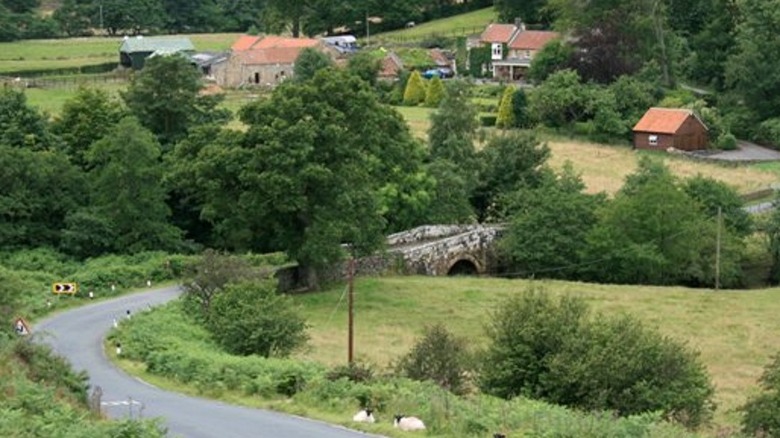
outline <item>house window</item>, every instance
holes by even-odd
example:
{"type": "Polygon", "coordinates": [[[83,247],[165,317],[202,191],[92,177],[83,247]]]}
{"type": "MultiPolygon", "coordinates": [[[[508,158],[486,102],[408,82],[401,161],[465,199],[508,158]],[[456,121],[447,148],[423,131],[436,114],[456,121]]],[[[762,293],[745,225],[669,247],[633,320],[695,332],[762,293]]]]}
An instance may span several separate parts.
{"type": "Polygon", "coordinates": [[[656,135],[649,135],[648,139],[649,143],[649,145],[654,146],[656,146],[658,143],[658,136],[656,135]]]}
{"type": "Polygon", "coordinates": [[[526,50],[525,53],[525,57],[527,58],[531,58],[531,52],[530,50],[526,50]]]}

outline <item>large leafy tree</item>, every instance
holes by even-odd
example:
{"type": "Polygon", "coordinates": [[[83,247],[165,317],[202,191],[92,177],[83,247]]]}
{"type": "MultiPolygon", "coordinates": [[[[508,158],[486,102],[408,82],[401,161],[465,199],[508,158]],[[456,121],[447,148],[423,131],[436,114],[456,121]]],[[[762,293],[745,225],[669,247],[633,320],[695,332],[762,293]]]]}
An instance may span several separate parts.
{"type": "Polygon", "coordinates": [[[726,78],[728,86],[738,93],[745,106],[756,114],[759,120],[765,120],[780,115],[780,71],[776,67],[780,61],[780,42],[776,37],[775,29],[780,25],[780,0],[747,0],[740,2],[742,21],[737,27],[736,38],[737,49],[727,62],[726,78]]]}
{"type": "Polygon", "coordinates": [[[15,147],[22,147],[37,150],[57,148],[59,143],[55,136],[50,132],[50,127],[45,116],[35,109],[27,104],[26,95],[21,91],[8,87],[3,87],[0,91],[0,144],[15,147]]]}
{"type": "Polygon", "coordinates": [[[455,164],[460,170],[461,175],[467,183],[470,191],[476,186],[477,169],[477,161],[474,140],[477,128],[476,111],[470,101],[468,84],[460,81],[452,81],[447,84],[445,95],[438,108],[430,117],[431,122],[428,135],[431,159],[445,159],[455,164]]]}
{"type": "Polygon", "coordinates": [[[494,6],[502,22],[511,22],[517,18],[519,18],[526,23],[537,24],[548,26],[552,23],[553,17],[552,11],[546,7],[547,0],[494,0],[494,6]]]}
{"type": "Polygon", "coordinates": [[[46,246],[58,246],[60,237],[60,232],[64,227],[66,215],[76,210],[83,201],[84,175],[68,161],[68,157],[60,152],[51,150],[35,151],[28,148],[13,147],[0,143],[0,247],[7,248],[46,246]]]}
{"type": "Polygon", "coordinates": [[[586,237],[591,228],[597,223],[597,210],[604,201],[602,195],[590,195],[583,192],[585,187],[578,175],[574,174],[571,164],[567,164],[560,176],[549,174],[538,188],[519,190],[513,194],[512,199],[510,223],[505,236],[500,242],[500,249],[506,258],[509,271],[519,276],[527,276],[547,278],[575,278],[580,261],[580,257],[585,247],[586,237]]]}
{"type": "Polygon", "coordinates": [[[135,118],[127,117],[118,124],[112,133],[93,145],[88,155],[89,164],[93,169],[90,174],[91,184],[91,206],[98,217],[106,219],[115,236],[113,250],[120,252],[136,252],[146,250],[175,250],[180,240],[180,230],[167,223],[171,212],[165,202],[166,194],[162,185],[162,169],[160,159],[161,148],[152,134],[141,126],[135,118]]]}
{"type": "Polygon", "coordinates": [[[62,138],[66,152],[74,163],[82,167],[86,167],[86,155],[91,144],[108,134],[123,116],[126,112],[119,102],[114,101],[105,91],[99,89],[81,88],[74,97],[66,101],[60,114],[55,120],[52,130],[62,138]]]}
{"type": "Polygon", "coordinates": [[[166,149],[185,136],[191,127],[201,124],[224,121],[229,117],[229,112],[216,108],[223,95],[199,95],[202,86],[200,74],[185,57],[174,54],[166,56],[157,56],[148,59],[143,70],[131,82],[126,92],[122,93],[122,97],[133,115],[138,118],[142,125],[153,132],[166,149]]]}
{"type": "Polygon", "coordinates": [[[136,0],[132,1],[118,0],[102,0],[102,21],[103,25],[109,34],[114,35],[124,32],[136,34],[146,31],[153,31],[163,27],[166,18],[163,6],[161,0],[136,0]]]}
{"type": "Polygon", "coordinates": [[[309,285],[318,286],[316,271],[340,258],[344,253],[341,243],[349,243],[358,254],[375,250],[381,245],[388,221],[406,208],[413,208],[422,194],[409,176],[420,172],[422,152],[399,113],[382,105],[364,81],[343,71],[321,70],[310,82],[280,85],[269,99],[252,104],[242,109],[242,121],[249,126],[245,142],[251,156],[239,172],[244,189],[239,199],[248,220],[272,231],[278,244],[307,269],[309,285]]]}
{"type": "Polygon", "coordinates": [[[328,68],[331,68],[335,65],[329,55],[315,48],[304,48],[300,53],[295,61],[294,68],[294,79],[297,81],[305,81],[313,78],[317,71],[328,68]]]}

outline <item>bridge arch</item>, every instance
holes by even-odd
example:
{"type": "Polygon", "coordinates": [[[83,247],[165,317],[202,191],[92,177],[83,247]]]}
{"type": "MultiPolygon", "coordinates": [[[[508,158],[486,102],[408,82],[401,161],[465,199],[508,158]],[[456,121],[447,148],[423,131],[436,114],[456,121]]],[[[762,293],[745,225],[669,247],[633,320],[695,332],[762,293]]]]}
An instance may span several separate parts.
{"type": "Polygon", "coordinates": [[[468,275],[478,275],[484,273],[484,268],[478,259],[469,254],[462,254],[450,261],[447,265],[446,274],[447,276],[468,275]]]}

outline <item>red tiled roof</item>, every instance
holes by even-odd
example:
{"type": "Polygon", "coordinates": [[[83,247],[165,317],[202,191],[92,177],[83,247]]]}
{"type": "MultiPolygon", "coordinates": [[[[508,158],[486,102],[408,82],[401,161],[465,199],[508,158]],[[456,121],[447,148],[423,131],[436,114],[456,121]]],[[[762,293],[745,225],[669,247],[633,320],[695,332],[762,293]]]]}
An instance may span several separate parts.
{"type": "Polygon", "coordinates": [[[242,64],[249,65],[276,64],[293,64],[303,49],[302,47],[271,47],[273,48],[255,49],[247,50],[240,53],[242,64]]]}
{"type": "Polygon", "coordinates": [[[517,33],[515,37],[509,42],[508,46],[510,49],[523,50],[539,50],[550,41],[559,37],[559,33],[551,31],[544,31],[526,30],[517,33]]]}
{"type": "Polygon", "coordinates": [[[403,64],[399,57],[392,52],[390,52],[382,59],[381,64],[381,68],[378,76],[385,78],[396,78],[398,74],[403,68],[403,64]]]}
{"type": "Polygon", "coordinates": [[[246,35],[242,35],[231,47],[231,51],[241,51],[250,49],[261,37],[256,36],[246,35]]]}
{"type": "Polygon", "coordinates": [[[633,128],[634,131],[668,134],[674,134],[690,116],[695,116],[703,126],[705,124],[694,114],[692,110],[686,109],[654,108],[650,108],[633,128]]]}
{"type": "Polygon", "coordinates": [[[319,42],[319,40],[307,38],[292,38],[273,35],[268,35],[261,39],[251,47],[254,49],[277,48],[303,48],[316,46],[319,42]]]}
{"type": "Polygon", "coordinates": [[[449,66],[450,63],[446,55],[439,49],[435,48],[429,50],[429,54],[434,63],[438,66],[449,66]]]}
{"type": "Polygon", "coordinates": [[[481,35],[480,40],[486,43],[508,43],[515,32],[517,28],[514,24],[490,24],[481,35]]]}

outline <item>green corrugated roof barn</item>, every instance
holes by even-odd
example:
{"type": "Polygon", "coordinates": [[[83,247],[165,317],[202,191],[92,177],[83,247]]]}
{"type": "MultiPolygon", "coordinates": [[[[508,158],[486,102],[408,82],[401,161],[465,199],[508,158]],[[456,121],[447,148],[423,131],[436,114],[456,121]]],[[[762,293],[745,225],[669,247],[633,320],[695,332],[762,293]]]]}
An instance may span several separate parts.
{"type": "Polygon", "coordinates": [[[131,68],[135,70],[142,69],[146,58],[156,52],[165,53],[174,53],[179,52],[190,53],[194,52],[195,48],[189,38],[183,37],[148,37],[138,36],[131,38],[126,38],[120,47],[120,65],[124,67],[131,68]]]}

